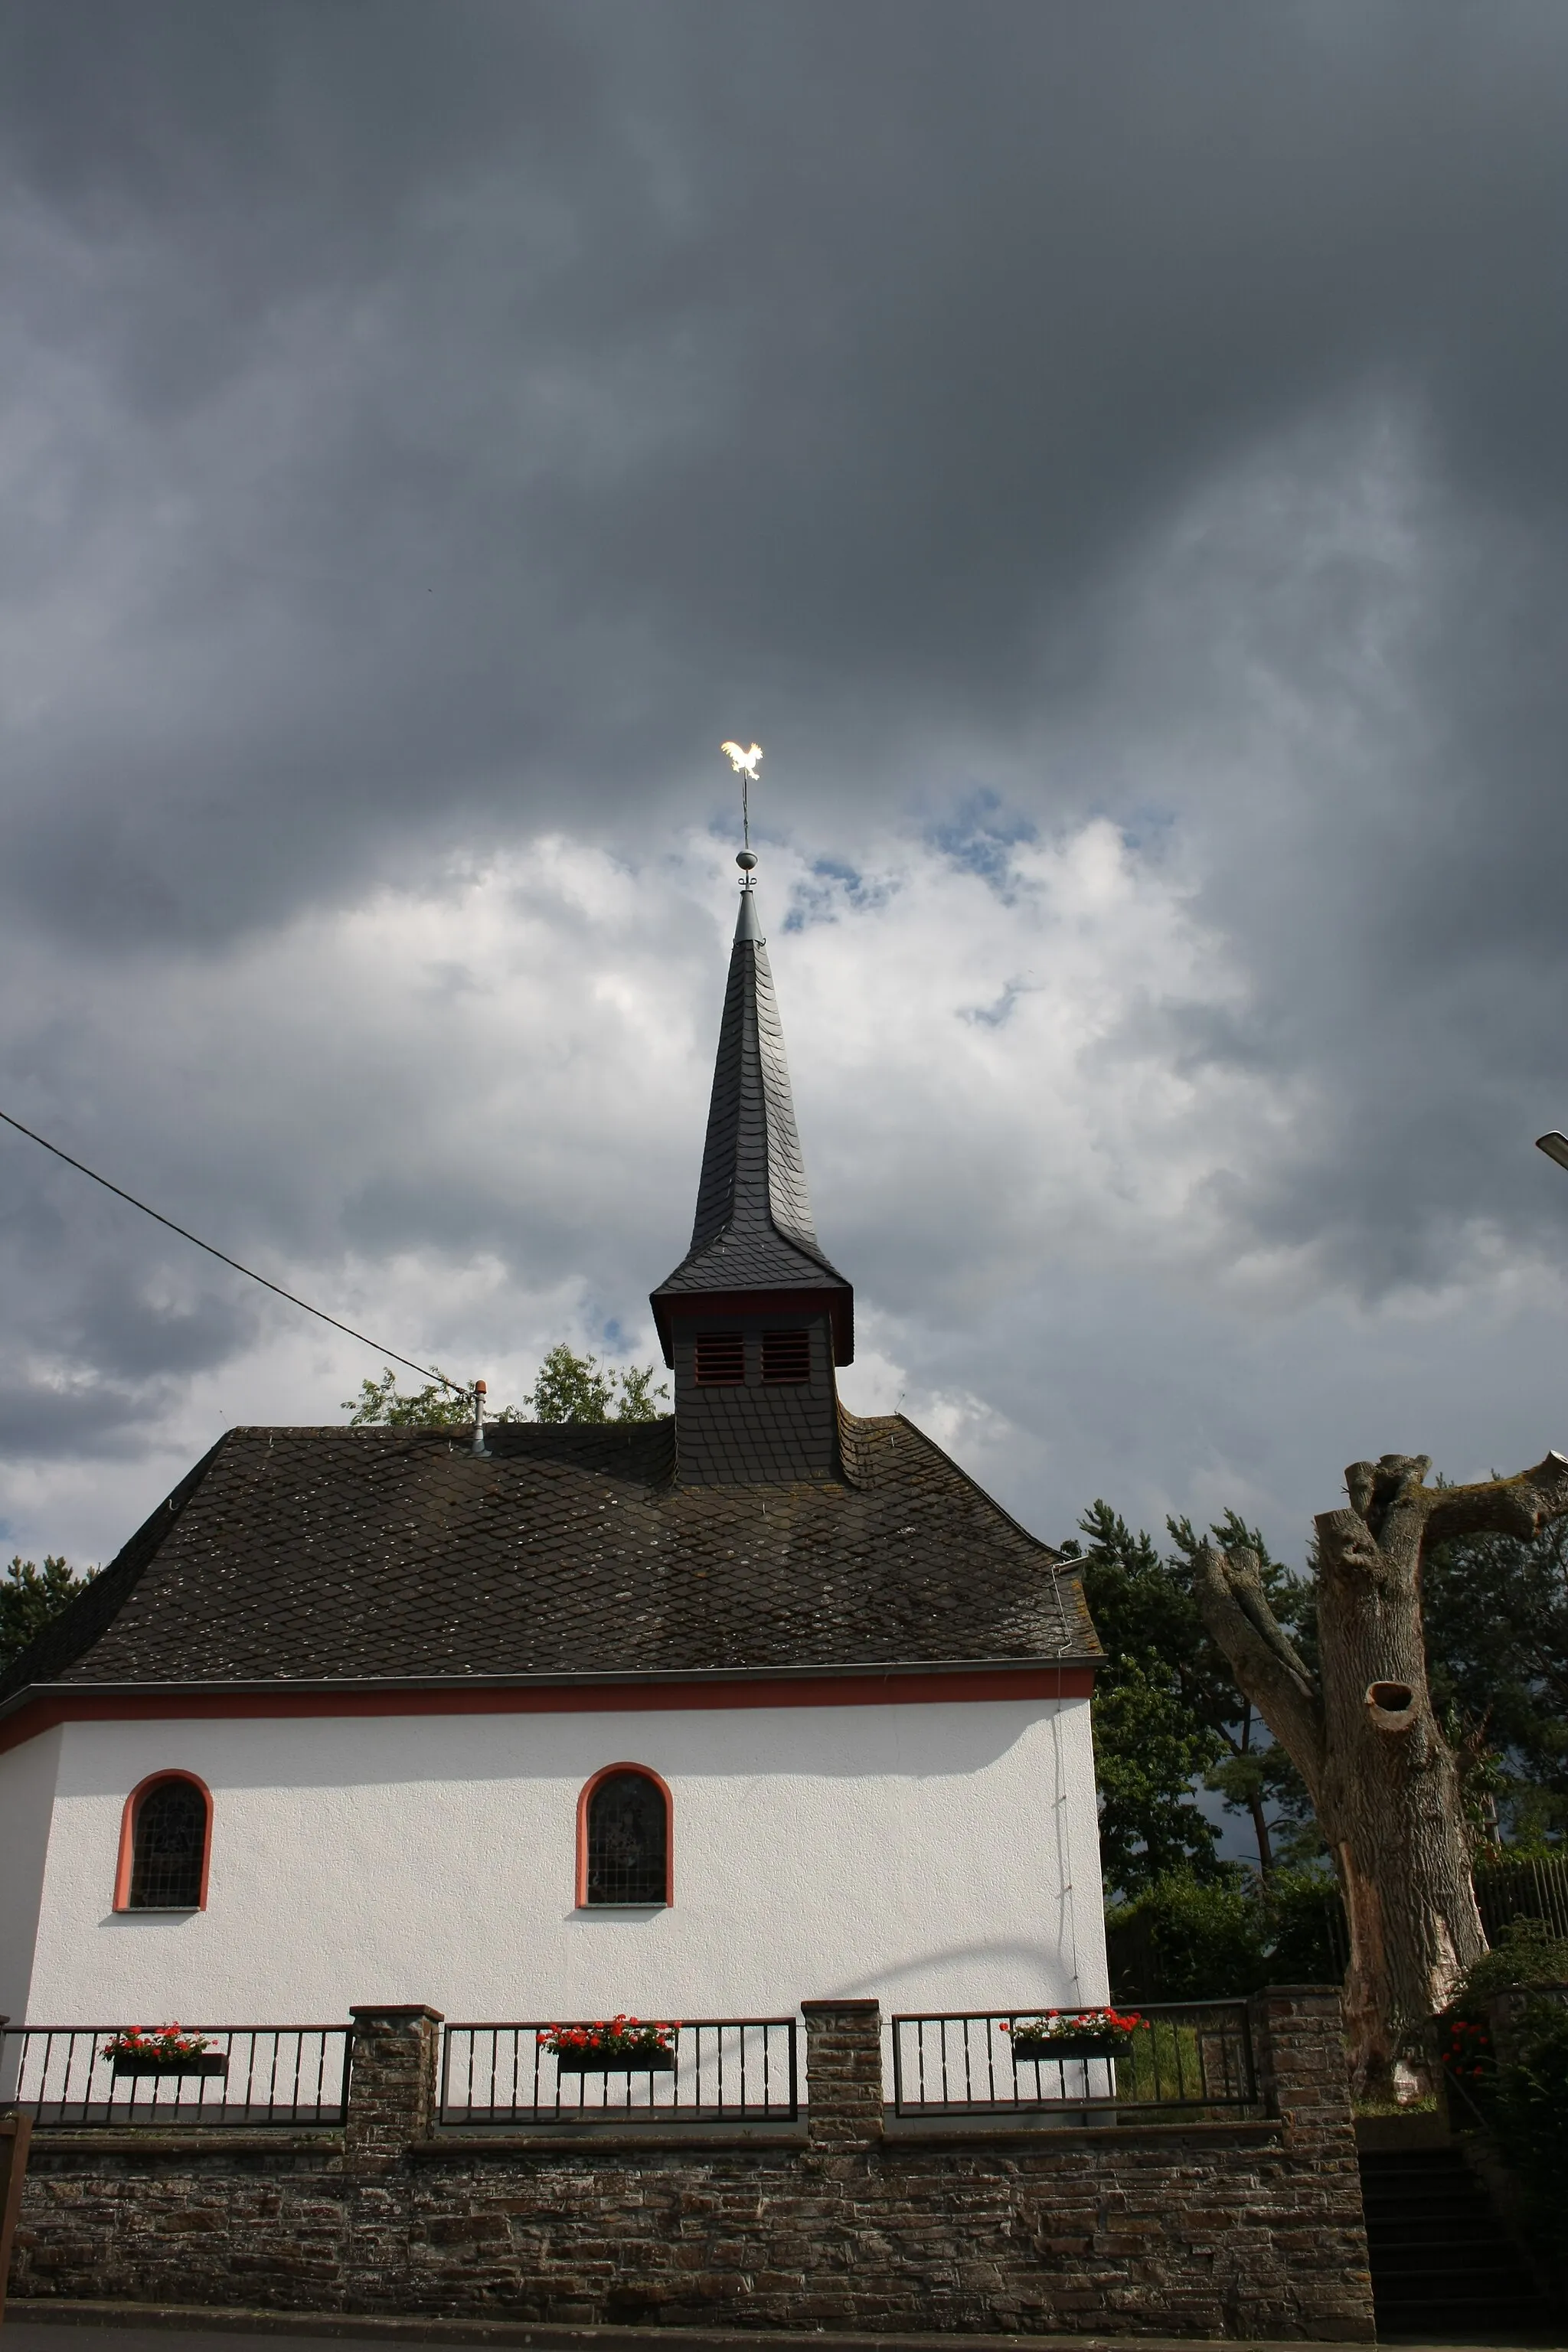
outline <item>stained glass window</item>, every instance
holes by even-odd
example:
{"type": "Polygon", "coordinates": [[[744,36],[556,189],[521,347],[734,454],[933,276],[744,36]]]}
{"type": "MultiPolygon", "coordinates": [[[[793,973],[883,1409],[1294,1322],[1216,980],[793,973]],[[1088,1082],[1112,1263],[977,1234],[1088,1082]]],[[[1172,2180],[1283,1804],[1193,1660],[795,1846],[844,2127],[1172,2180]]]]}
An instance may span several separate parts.
{"type": "Polygon", "coordinates": [[[201,1900],[202,1870],[206,1830],[206,1801],[201,1790],[185,1779],[172,1779],[158,1782],[141,1799],[135,1812],[132,1866],[128,1902],[129,1908],[197,1908],[201,1900]]]}
{"type": "Polygon", "coordinates": [[[588,1803],[585,1901],[590,1905],[662,1904],[668,1899],[668,1814],[664,1790],[647,1774],[628,1769],[610,1774],[595,1788],[588,1803]]]}

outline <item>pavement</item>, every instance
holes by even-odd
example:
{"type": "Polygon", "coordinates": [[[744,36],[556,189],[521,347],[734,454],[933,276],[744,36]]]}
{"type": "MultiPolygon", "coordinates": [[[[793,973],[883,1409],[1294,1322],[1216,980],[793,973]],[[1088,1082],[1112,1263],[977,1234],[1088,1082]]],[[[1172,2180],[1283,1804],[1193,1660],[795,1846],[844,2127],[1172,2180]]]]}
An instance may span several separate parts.
{"type": "MultiPolygon", "coordinates": [[[[527,2352],[799,2352],[808,2344],[814,2352],[1203,2352],[1205,2340],[1185,2337],[968,2334],[850,2335],[820,2331],[728,2331],[656,2327],[556,2326],[516,2321],[72,2303],[11,2298],[0,2334],[4,2352],[278,2352],[278,2337],[288,2337],[297,2352],[339,2352],[344,2341],[380,2342],[413,2347],[485,2345],[527,2352]]],[[[1404,2338],[1381,2338],[1405,2352],[1449,2352],[1461,2340],[1468,2352],[1509,2352],[1568,2346],[1568,2332],[1547,2335],[1450,2338],[1442,2347],[1404,2338]]],[[[1276,2340],[1228,2338],[1223,2352],[1286,2352],[1276,2340]]],[[[1310,2352],[1368,2352],[1368,2347],[1314,2343],[1310,2352]]]]}

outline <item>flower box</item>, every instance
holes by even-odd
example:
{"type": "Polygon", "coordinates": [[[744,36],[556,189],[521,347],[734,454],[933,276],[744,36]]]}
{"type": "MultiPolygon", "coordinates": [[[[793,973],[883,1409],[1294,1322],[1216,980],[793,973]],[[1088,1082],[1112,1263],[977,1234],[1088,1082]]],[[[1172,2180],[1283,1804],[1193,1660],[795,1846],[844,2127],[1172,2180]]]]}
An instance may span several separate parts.
{"type": "Polygon", "coordinates": [[[1029,2036],[1019,2033],[1013,2038],[1012,2048],[1015,2063],[1037,2063],[1065,2059],[1111,2059],[1124,2053],[1129,2045],[1124,2038],[1090,2033],[1029,2036]]]}
{"type": "Polygon", "coordinates": [[[1149,2021],[1136,2012],[1122,2012],[1110,2008],[1079,2011],[1052,2011],[1043,2016],[1016,2017],[1003,2024],[1002,2031],[1009,2035],[1016,2064],[1064,2060],[1109,2060],[1131,2054],[1137,2033],[1149,2032],[1149,2021]]]}
{"type": "Polygon", "coordinates": [[[677,2053],[671,2048],[642,2043],[617,2050],[612,2047],[565,2047],[555,2053],[558,2072],[563,2074],[625,2072],[668,2074],[675,2072],[677,2053]]]}
{"type": "Polygon", "coordinates": [[[116,2078],[176,2075],[226,2077],[229,2061],[226,2053],[207,2052],[167,2054],[151,2051],[117,2051],[112,2053],[112,2071],[116,2078]]]}

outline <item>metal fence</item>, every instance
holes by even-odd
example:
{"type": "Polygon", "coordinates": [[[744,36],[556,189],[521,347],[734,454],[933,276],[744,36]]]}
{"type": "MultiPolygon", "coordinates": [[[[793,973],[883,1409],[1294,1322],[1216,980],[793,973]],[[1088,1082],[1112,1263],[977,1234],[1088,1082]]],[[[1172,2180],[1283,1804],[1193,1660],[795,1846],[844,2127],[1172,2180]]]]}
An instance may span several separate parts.
{"type": "Polygon", "coordinates": [[[200,2058],[172,2065],[115,2053],[113,2045],[124,2028],[26,2026],[0,2030],[0,2108],[18,2108],[47,2126],[341,2126],[345,2118],[352,2029],[345,2026],[279,2026],[201,2029],[206,2046],[200,2058]]]}
{"type": "Polygon", "coordinates": [[[1478,1901],[1489,1942],[1495,1942],[1501,1929],[1516,1918],[1527,1917],[1542,1920],[1556,1937],[1568,1937],[1568,1861],[1555,1857],[1486,1863],[1477,1866],[1474,1875],[1478,1901]]]}
{"type": "Polygon", "coordinates": [[[544,2038],[554,2030],[543,2022],[458,2023],[445,2027],[438,2116],[443,2125],[467,2126],[676,2120],[788,2123],[799,2116],[799,2088],[795,2020],[784,2018],[689,2021],[671,2029],[673,2064],[669,2071],[647,2072],[624,2064],[579,2070],[552,2054],[544,2038]]]}
{"type": "Polygon", "coordinates": [[[903,2116],[1019,2114],[1042,2121],[1093,2110],[1152,2112],[1234,2111],[1255,2107],[1258,2093],[1246,2004],[1217,2001],[1145,2006],[1136,2012],[1148,2025],[1134,2032],[1124,2051],[1112,2054],[1055,2055],[1037,2045],[1037,2054],[1026,2056],[1015,2030],[1028,2012],[895,2016],[891,2021],[895,2114],[903,2116]]]}

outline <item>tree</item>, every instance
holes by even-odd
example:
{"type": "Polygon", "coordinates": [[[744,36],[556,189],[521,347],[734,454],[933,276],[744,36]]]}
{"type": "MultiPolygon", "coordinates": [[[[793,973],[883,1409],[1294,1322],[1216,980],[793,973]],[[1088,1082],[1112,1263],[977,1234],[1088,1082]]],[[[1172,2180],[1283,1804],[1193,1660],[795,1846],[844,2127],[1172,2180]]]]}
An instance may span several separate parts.
{"type": "MultiPolygon", "coordinates": [[[[1189,1674],[1194,1704],[1212,1725],[1225,1751],[1205,1776],[1205,1786],[1221,1795],[1228,1811],[1249,1817],[1257,1847],[1259,1875],[1266,1882],[1272,1876],[1278,1855],[1295,1864],[1321,1852],[1309,1792],[1288,1750],[1273,1738],[1254,1701],[1238,1685],[1228,1662],[1205,1624],[1194,1590],[1197,1559],[1205,1543],[1186,1517],[1166,1521],[1177,1549],[1171,1564],[1196,1629],[1189,1674]]],[[[1310,1584],[1270,1557],[1262,1534],[1230,1509],[1208,1532],[1222,1549],[1248,1549],[1258,1559],[1259,1578],[1272,1611],[1310,1658],[1316,1643],[1315,1610],[1310,1584]]]]}
{"type": "MultiPolygon", "coordinates": [[[[365,1378],[358,1400],[344,1400],[342,1409],[349,1412],[351,1427],[378,1425],[472,1429],[473,1421],[473,1393],[453,1383],[448,1386],[434,1381],[417,1392],[403,1393],[397,1388],[395,1372],[386,1367],[381,1379],[365,1378]]],[[[522,1417],[511,1407],[486,1415],[491,1421],[510,1421],[522,1417]]]]}
{"type": "Polygon", "coordinates": [[[666,1383],[654,1390],[655,1365],[620,1369],[603,1367],[593,1354],[578,1356],[563,1343],[552,1347],[544,1358],[530,1400],[535,1418],[542,1423],[649,1422],[658,1417],[657,1400],[669,1394],[666,1383]]]}
{"type": "MultiPolygon", "coordinates": [[[[1286,1751],[1271,1741],[1254,1705],[1238,1688],[1228,1662],[1212,1640],[1193,1593],[1193,1561],[1203,1542],[1186,1520],[1168,1522],[1176,1550],[1164,1559],[1143,1530],[1135,1535],[1104,1500],[1098,1500],[1079,1522],[1088,1544],[1063,1548],[1081,1557],[1087,1601],[1110,1661],[1098,1681],[1094,1723],[1103,1864],[1111,1887],[1130,1895],[1181,1871],[1215,1878],[1216,1830],[1194,1801],[1199,1784],[1220,1793],[1227,1809],[1250,1819],[1262,1877],[1271,1874],[1282,1826],[1293,1851],[1311,1813],[1305,1790],[1286,1751]]],[[[1303,1616],[1305,1587],[1268,1556],[1261,1537],[1232,1513],[1214,1530],[1217,1537],[1251,1543],[1278,1610],[1293,1623],[1303,1616]]]]}
{"type": "Polygon", "coordinates": [[[46,1554],[41,1570],[34,1561],[14,1557],[0,1580],[0,1671],[6,1669],[84,1587],[88,1579],[76,1575],[63,1557],[46,1554]]]}
{"type": "Polygon", "coordinates": [[[1194,1616],[1146,1532],[1134,1533],[1101,1498],[1079,1521],[1088,1544],[1070,1541],[1061,1550],[1081,1559],[1086,1600],[1108,1656],[1099,1675],[1092,1719],[1102,1865],[1108,1886],[1124,1895],[1137,1895],[1178,1872],[1208,1880],[1219,1874],[1215,1853],[1218,1832],[1194,1802],[1194,1786],[1219,1759],[1222,1743],[1194,1710],[1177,1661],[1190,1647],[1194,1616]]]}
{"type": "Polygon", "coordinates": [[[1421,1588],[1425,1563],[1438,1545],[1497,1532],[1527,1543],[1568,1510],[1568,1459],[1552,1453],[1529,1472],[1466,1486],[1426,1486],[1429,1457],[1388,1455],[1347,1469],[1348,1506],[1316,1517],[1316,1663],[1306,1657],[1271,1604],[1258,1557],[1251,1545],[1205,1543],[1194,1557],[1194,1591],[1211,1634],[1306,1783],[1341,1884],[1352,1946],[1345,1990],[1353,2081],[1359,2095],[1384,2098],[1414,2089],[1423,2072],[1418,2040],[1427,2019],[1444,2007],[1459,1975],[1486,1948],[1472,1882],[1458,1758],[1433,1706],[1423,1637],[1421,1588]]]}
{"type": "Polygon", "coordinates": [[[1434,1548],[1425,1568],[1422,1596],[1427,1661],[1434,1706],[1461,1755],[1479,1752],[1470,1778],[1476,1812],[1490,1840],[1505,1840],[1512,1852],[1560,1852],[1568,1828],[1568,1517],[1548,1523],[1532,1541],[1495,1533],[1450,1540],[1434,1548]]]}
{"type": "MultiPolygon", "coordinates": [[[[657,1366],[605,1368],[593,1354],[577,1355],[562,1342],[548,1350],[527,1402],[534,1420],[546,1423],[647,1422],[658,1418],[658,1400],[668,1396],[668,1385],[654,1386],[657,1366]]],[[[358,1399],[343,1401],[352,1426],[383,1425],[471,1430],[473,1423],[472,1391],[434,1381],[417,1392],[399,1392],[394,1370],[386,1367],[380,1381],[365,1378],[358,1399]]],[[[509,1405],[486,1411],[488,1423],[510,1423],[529,1419],[529,1411],[509,1405]]]]}

